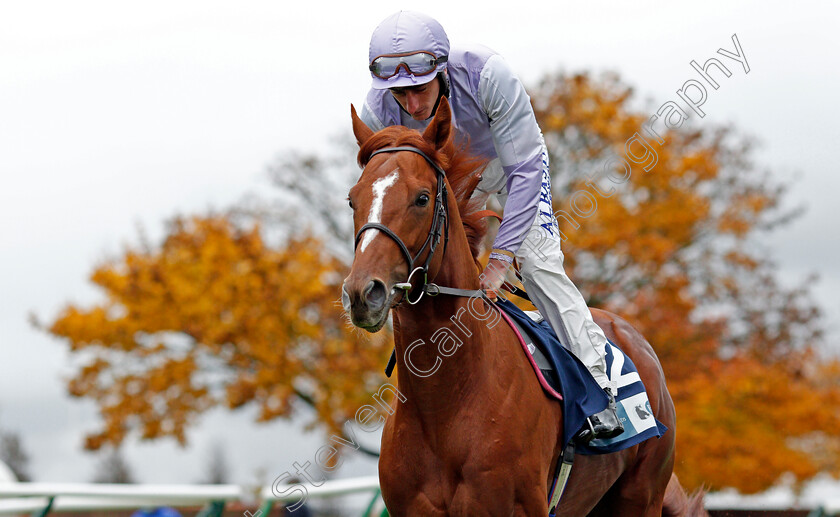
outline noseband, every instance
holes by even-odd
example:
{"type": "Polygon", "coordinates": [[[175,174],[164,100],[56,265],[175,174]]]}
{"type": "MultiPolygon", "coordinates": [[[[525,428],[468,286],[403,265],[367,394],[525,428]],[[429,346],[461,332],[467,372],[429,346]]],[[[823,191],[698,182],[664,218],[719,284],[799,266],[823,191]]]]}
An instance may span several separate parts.
{"type": "Polygon", "coordinates": [[[428,268],[442,236],[444,237],[444,253],[448,242],[449,234],[448,207],[446,189],[445,173],[436,162],[419,149],[411,146],[396,147],[379,149],[371,154],[370,157],[383,153],[406,151],[418,154],[424,158],[432,167],[435,171],[437,176],[437,190],[435,195],[434,214],[430,230],[424,243],[416,255],[412,256],[408,248],[398,235],[386,226],[380,223],[368,223],[361,227],[355,237],[355,247],[357,247],[362,235],[366,230],[373,229],[379,230],[396,242],[403,254],[409,267],[409,275],[405,282],[395,284],[395,289],[403,289],[405,293],[405,300],[412,305],[419,302],[425,292],[429,292],[430,295],[438,294],[444,288],[428,283],[428,268]],[[413,288],[411,281],[416,273],[421,273],[423,284],[420,294],[414,301],[408,297],[413,288]],[[429,250],[425,261],[422,266],[415,267],[415,264],[428,246],[429,250]]]}

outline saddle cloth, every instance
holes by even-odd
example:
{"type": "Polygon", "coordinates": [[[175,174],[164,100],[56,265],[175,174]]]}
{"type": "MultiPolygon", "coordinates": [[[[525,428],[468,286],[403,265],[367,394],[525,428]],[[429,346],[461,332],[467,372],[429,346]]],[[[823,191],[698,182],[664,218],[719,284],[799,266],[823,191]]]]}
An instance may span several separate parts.
{"type": "MultiPolygon", "coordinates": [[[[499,299],[496,303],[505,319],[515,331],[544,390],[549,396],[561,402],[564,414],[564,445],[568,444],[574,435],[585,423],[586,418],[605,409],[609,399],[580,360],[563,346],[546,321],[537,322],[510,301],[499,299]]],[[[623,433],[613,438],[593,440],[588,444],[576,447],[576,453],[588,455],[612,453],[632,446],[653,437],[661,437],[668,428],[655,419],[642,381],[632,360],[614,344],[608,340],[606,347],[607,376],[618,387],[616,396],[617,414],[625,429],[623,433]]]]}

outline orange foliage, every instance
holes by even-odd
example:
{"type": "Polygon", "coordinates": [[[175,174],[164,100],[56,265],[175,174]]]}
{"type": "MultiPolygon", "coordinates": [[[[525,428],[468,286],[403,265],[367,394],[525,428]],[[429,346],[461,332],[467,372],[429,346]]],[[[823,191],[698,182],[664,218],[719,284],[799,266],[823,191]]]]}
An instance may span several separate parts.
{"type": "Polygon", "coordinates": [[[94,450],[106,443],[119,444],[133,428],[146,440],[170,435],[184,444],[186,427],[202,412],[221,403],[232,409],[254,402],[260,406],[260,420],[291,416],[296,401],[304,400],[317,411],[317,420],[337,431],[381,382],[378,376],[390,350],[387,337],[363,335],[350,329],[337,302],[343,264],[325,254],[319,241],[310,236],[298,238],[277,249],[266,246],[258,227],[238,229],[224,216],[175,220],[160,250],[128,250],[120,260],[98,266],[90,279],[104,291],[107,301],[88,309],[69,305],[49,328],[50,333],[67,339],[75,355],[89,359],[67,383],[71,395],[96,400],[103,419],[103,429],[88,435],[86,446],[94,450]]]}
{"type": "Polygon", "coordinates": [[[838,476],[837,451],[838,399],[837,382],[840,378],[834,373],[834,386],[820,388],[815,379],[831,380],[827,371],[814,371],[811,380],[789,369],[794,364],[814,364],[813,358],[792,353],[786,364],[763,364],[756,359],[742,358],[715,362],[708,370],[704,369],[685,379],[669,384],[672,395],[678,403],[678,456],[682,482],[695,486],[705,483],[713,487],[734,486],[747,494],[764,490],[784,472],[792,473],[799,480],[809,479],[821,471],[838,476]]]}

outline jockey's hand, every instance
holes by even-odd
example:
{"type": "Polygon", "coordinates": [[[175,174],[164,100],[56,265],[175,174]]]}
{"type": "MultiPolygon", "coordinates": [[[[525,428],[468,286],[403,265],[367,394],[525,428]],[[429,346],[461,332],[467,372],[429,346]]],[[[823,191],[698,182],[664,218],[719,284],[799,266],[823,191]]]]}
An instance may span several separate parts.
{"type": "Polygon", "coordinates": [[[499,259],[491,258],[480,277],[481,283],[481,288],[487,291],[488,296],[492,299],[496,299],[496,293],[505,281],[505,277],[508,270],[512,265],[507,262],[499,259]]]}

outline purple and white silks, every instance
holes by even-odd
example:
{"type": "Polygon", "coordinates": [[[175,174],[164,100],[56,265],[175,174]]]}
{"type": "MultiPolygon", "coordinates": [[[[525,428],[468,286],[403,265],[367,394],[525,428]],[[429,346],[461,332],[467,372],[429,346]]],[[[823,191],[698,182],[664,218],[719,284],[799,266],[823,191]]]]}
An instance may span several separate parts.
{"type": "MultiPolygon", "coordinates": [[[[500,257],[510,261],[522,244],[536,217],[543,176],[545,144],[530,103],[530,99],[522,84],[499,55],[483,46],[473,46],[467,49],[451,49],[447,66],[450,84],[450,99],[456,136],[461,143],[467,137],[471,153],[483,156],[491,161],[478,188],[482,192],[496,194],[504,204],[503,220],[492,248],[510,253],[500,257]]],[[[402,109],[388,90],[370,89],[361,112],[361,119],[375,131],[391,125],[401,125],[423,131],[430,121],[416,121],[402,109]]]]}

